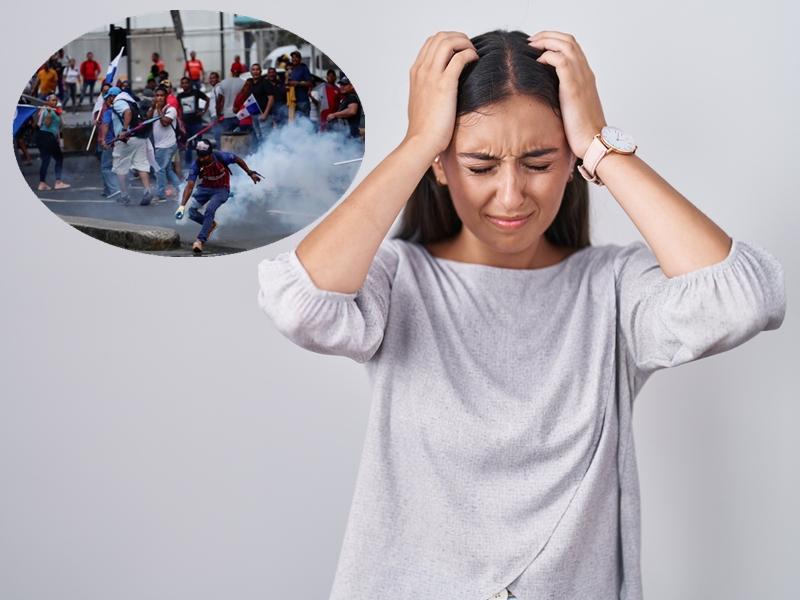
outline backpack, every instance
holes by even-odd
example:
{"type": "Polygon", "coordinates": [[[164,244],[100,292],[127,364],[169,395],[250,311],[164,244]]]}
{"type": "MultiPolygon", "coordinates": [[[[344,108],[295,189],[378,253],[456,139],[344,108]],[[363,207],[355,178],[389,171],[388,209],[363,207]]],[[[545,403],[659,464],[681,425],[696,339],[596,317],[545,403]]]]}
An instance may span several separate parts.
{"type": "MultiPolygon", "coordinates": [[[[123,99],[131,111],[130,130],[140,127],[132,133],[132,137],[143,138],[149,138],[152,132],[152,123],[139,127],[141,123],[147,120],[147,112],[143,109],[135,102],[123,99]]],[[[124,114],[119,114],[115,109],[115,113],[124,124],[124,114]]]]}

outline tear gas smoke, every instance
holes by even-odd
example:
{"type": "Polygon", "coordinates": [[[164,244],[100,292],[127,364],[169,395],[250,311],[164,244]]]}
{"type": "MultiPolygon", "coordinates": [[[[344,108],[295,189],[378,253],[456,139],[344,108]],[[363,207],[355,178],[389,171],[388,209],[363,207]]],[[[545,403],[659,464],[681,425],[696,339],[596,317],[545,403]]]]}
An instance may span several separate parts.
{"type": "Polygon", "coordinates": [[[248,209],[258,205],[258,214],[263,215],[265,207],[269,216],[285,226],[288,234],[299,230],[316,220],[331,208],[345,192],[357,173],[360,163],[334,166],[335,162],[363,156],[363,146],[360,140],[349,138],[342,132],[317,133],[312,123],[305,118],[273,131],[254,154],[243,157],[249,167],[264,177],[256,186],[239,168],[232,165],[231,192],[233,196],[217,213],[216,220],[221,224],[248,221],[248,209]]]}

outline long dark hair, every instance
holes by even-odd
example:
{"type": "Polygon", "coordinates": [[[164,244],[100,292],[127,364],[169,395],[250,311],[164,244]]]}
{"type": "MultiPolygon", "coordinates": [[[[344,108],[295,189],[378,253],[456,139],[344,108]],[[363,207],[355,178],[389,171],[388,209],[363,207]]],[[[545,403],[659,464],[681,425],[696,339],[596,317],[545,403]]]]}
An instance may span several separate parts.
{"type": "MultiPolygon", "coordinates": [[[[504,101],[514,95],[527,95],[548,103],[557,115],[561,116],[558,95],[558,80],[555,68],[536,62],[542,52],[527,45],[528,35],[518,31],[510,32],[497,30],[471,39],[480,58],[465,67],[459,79],[456,113],[458,117],[477,111],[483,107],[504,101]]],[[[401,229],[396,237],[424,244],[434,243],[455,236],[461,229],[462,223],[455,210],[448,187],[437,185],[433,171],[430,167],[407,202],[402,218],[401,229]]],[[[589,223],[588,184],[575,168],[571,181],[566,186],[560,208],[553,222],[545,232],[546,239],[554,245],[575,248],[589,246],[589,223]]]]}

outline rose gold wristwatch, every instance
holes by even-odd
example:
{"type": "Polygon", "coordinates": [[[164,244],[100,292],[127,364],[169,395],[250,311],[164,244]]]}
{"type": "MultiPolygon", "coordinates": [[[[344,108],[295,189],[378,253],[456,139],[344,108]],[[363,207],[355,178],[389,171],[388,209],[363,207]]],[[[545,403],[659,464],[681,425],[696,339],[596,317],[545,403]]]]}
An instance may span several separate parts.
{"type": "Polygon", "coordinates": [[[630,155],[635,153],[637,147],[632,137],[616,128],[607,126],[602,129],[600,134],[596,135],[586,152],[582,164],[578,166],[578,170],[585,179],[598,185],[604,185],[596,174],[597,165],[608,153],[613,152],[630,155]]]}

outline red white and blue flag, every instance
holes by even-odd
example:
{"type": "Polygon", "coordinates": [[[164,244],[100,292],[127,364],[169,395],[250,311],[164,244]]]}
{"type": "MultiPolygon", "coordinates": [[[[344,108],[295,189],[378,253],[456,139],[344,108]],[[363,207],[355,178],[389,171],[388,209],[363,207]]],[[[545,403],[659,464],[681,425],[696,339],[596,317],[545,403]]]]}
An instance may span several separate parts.
{"type": "Polygon", "coordinates": [[[255,115],[260,115],[261,113],[258,103],[254,96],[251,94],[245,101],[242,108],[236,115],[240,121],[244,120],[255,115]]]}

